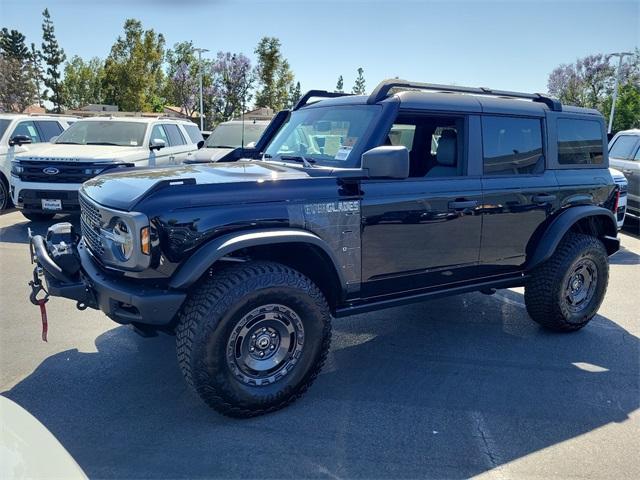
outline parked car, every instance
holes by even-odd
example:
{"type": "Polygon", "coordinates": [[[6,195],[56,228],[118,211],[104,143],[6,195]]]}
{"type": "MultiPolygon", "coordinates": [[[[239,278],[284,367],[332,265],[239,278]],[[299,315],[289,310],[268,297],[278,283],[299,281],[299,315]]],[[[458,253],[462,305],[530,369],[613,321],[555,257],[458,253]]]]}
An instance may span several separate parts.
{"type": "Polygon", "coordinates": [[[637,217],[640,216],[640,129],[633,129],[619,132],[614,136],[609,144],[609,149],[610,165],[619,170],[624,174],[628,182],[627,209],[626,213],[631,214],[637,217]]]}
{"type": "Polygon", "coordinates": [[[625,221],[626,208],[627,204],[628,186],[628,182],[626,178],[622,172],[611,167],[609,170],[614,181],[618,186],[619,190],[619,194],[618,203],[616,211],[616,218],[617,222],[618,230],[622,229],[625,221]]]}
{"type": "Polygon", "coordinates": [[[27,143],[34,144],[47,141],[63,132],[75,118],[69,117],[42,115],[12,114],[0,114],[0,212],[11,205],[10,182],[11,163],[17,154],[25,154],[29,149],[27,143]],[[16,142],[16,137],[22,137],[23,142],[16,142]],[[29,142],[25,141],[28,137],[29,142]]]}
{"type": "Polygon", "coordinates": [[[193,159],[188,163],[202,163],[223,161],[236,149],[242,147],[248,147],[257,142],[270,122],[257,120],[253,121],[246,121],[234,120],[219,124],[208,137],[202,149],[195,154],[193,159]]]}
{"type": "Polygon", "coordinates": [[[0,459],[0,476],[3,480],[30,479],[60,479],[71,480],[88,478],[63,446],[45,426],[26,410],[4,396],[0,396],[0,459]]]}
{"type": "Polygon", "coordinates": [[[610,255],[619,250],[615,212],[618,191],[609,171],[605,123],[599,111],[569,106],[542,95],[388,80],[378,85],[369,97],[312,92],[330,98],[307,105],[307,93],[291,112],[279,112],[248,158],[234,162],[112,173],[86,182],[80,192],[82,240],[78,244],[71,223],[55,224],[47,235],[31,237],[36,265],[32,295],[39,294],[38,273],[43,269],[49,295],[73,299],[79,308],[99,309],[114,320],[150,334],[159,329],[176,331],[178,361],[187,382],[207,404],[226,415],[245,417],[278,410],[301,396],[318,376],[330,347],[331,319],[447,295],[525,286],[524,303],[531,318],[544,327],[561,332],[579,331],[595,316],[606,292],[610,255]],[[311,136],[341,139],[336,151],[321,150],[307,142],[311,136]]]}
{"type": "Polygon", "coordinates": [[[126,167],[177,165],[192,157],[198,149],[198,144],[203,141],[197,126],[191,122],[169,118],[111,117],[93,117],[77,121],[49,144],[31,147],[28,152],[17,154],[11,172],[11,186],[13,203],[30,220],[50,219],[57,213],[70,213],[79,212],[78,191],[83,182],[106,171],[126,167]]]}

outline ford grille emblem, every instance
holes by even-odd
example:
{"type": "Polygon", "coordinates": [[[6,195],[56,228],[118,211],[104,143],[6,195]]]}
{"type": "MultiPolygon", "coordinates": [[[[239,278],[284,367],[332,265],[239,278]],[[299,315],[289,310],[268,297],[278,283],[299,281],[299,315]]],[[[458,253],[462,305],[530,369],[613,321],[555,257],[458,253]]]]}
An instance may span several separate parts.
{"type": "Polygon", "coordinates": [[[47,167],[42,170],[43,172],[44,173],[48,175],[55,175],[59,173],[59,169],[58,169],[54,167],[47,167]]]}

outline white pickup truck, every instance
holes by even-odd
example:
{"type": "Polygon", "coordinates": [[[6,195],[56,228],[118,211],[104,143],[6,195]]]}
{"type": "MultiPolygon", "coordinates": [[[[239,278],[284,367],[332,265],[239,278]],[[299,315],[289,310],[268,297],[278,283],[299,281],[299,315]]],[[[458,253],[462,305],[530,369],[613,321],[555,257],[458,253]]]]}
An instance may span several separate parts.
{"type": "Polygon", "coordinates": [[[75,119],[74,117],[39,114],[19,114],[5,113],[0,115],[0,211],[9,207],[11,202],[9,187],[11,164],[17,154],[25,154],[31,146],[24,143],[33,144],[44,142],[49,142],[51,138],[60,135],[75,119]],[[28,142],[22,142],[18,145],[13,139],[20,138],[24,141],[28,139],[28,142]]]}
{"type": "Polygon", "coordinates": [[[204,142],[197,126],[191,122],[171,118],[117,117],[93,117],[78,121],[50,143],[31,147],[28,153],[17,155],[11,169],[11,187],[13,204],[30,220],[44,220],[52,218],[56,213],[79,213],[78,189],[83,182],[100,174],[119,168],[150,166],[167,166],[180,164],[190,159],[204,142]]]}

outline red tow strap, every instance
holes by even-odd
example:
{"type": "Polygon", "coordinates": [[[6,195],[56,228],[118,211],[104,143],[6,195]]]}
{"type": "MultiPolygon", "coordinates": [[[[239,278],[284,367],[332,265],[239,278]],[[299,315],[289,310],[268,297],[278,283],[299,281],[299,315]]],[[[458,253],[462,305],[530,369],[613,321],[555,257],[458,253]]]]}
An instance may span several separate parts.
{"type": "Polygon", "coordinates": [[[37,301],[40,308],[41,317],[42,321],[42,340],[47,343],[47,337],[48,327],[46,307],[45,305],[47,301],[47,299],[45,298],[37,301]]]}

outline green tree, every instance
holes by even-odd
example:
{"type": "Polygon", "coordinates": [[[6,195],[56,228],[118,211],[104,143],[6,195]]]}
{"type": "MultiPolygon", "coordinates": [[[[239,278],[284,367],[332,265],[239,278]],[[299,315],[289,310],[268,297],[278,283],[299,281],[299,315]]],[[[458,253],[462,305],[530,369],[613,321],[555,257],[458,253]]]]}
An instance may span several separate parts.
{"type": "Polygon", "coordinates": [[[64,79],[62,83],[65,102],[65,106],[71,109],[78,109],[90,103],[99,104],[103,103],[102,84],[104,73],[104,62],[100,59],[95,57],[86,62],[80,56],[75,56],[65,65],[64,74],[64,79]]]}
{"type": "Polygon", "coordinates": [[[104,97],[106,102],[117,105],[122,111],[160,111],[164,103],[163,92],[164,75],[162,69],[165,41],[162,34],[157,34],[152,29],[144,30],[140,21],[133,19],[126,19],[124,26],[124,36],[119,36],[111,49],[110,53],[105,62],[103,82],[104,97]]]}
{"type": "Polygon", "coordinates": [[[344,82],[343,77],[344,76],[340,75],[337,82],[335,90],[335,92],[339,93],[343,93],[344,91],[344,82]]]}
{"type": "Polygon", "coordinates": [[[47,66],[44,81],[45,86],[51,90],[51,94],[47,98],[53,102],[55,112],[60,113],[63,102],[62,94],[61,73],[61,65],[65,62],[66,58],[64,51],[59,45],[55,36],[54,26],[47,8],[43,12],[43,21],[42,28],[43,32],[42,55],[42,59],[47,66]]]}
{"type": "MultiPolygon", "coordinates": [[[[198,71],[199,67],[194,45],[191,41],[183,41],[175,44],[173,48],[167,51],[166,57],[167,65],[167,74],[165,82],[165,98],[169,104],[179,106],[187,116],[192,116],[198,110],[199,92],[199,82],[198,71]]],[[[203,67],[203,85],[211,85],[210,77],[207,73],[208,68],[203,67]]],[[[203,64],[208,64],[209,62],[203,60],[203,64]]]]}
{"type": "Polygon", "coordinates": [[[279,39],[275,37],[263,37],[254,51],[257,57],[256,75],[258,82],[258,91],[256,94],[256,107],[269,107],[276,111],[281,110],[287,105],[289,98],[289,91],[294,78],[288,62],[283,56],[280,50],[281,44],[279,39]]]}
{"type": "Polygon", "coordinates": [[[365,80],[363,75],[364,71],[362,67],[357,68],[358,75],[356,79],[354,86],[351,92],[356,95],[364,95],[366,92],[365,80]]]}
{"type": "Polygon", "coordinates": [[[251,98],[250,92],[254,80],[254,76],[249,58],[241,53],[233,54],[229,52],[218,52],[215,60],[211,66],[212,83],[211,88],[206,87],[205,93],[208,107],[205,111],[208,118],[215,123],[230,120],[241,115],[251,98]]]}
{"type": "Polygon", "coordinates": [[[289,97],[288,108],[292,108],[297,104],[301,97],[301,85],[299,81],[295,83],[295,87],[292,83],[291,85],[289,93],[289,97]]]}
{"type": "Polygon", "coordinates": [[[36,100],[39,106],[43,107],[43,99],[47,94],[47,90],[42,91],[41,85],[42,85],[44,77],[44,71],[42,65],[42,53],[36,49],[35,43],[31,43],[30,57],[33,75],[33,79],[36,95],[36,100]]]}
{"type": "Polygon", "coordinates": [[[7,28],[3,28],[0,32],[0,52],[7,58],[12,58],[21,61],[29,60],[29,51],[25,43],[25,36],[17,30],[14,29],[9,31],[7,28]]]}
{"type": "Polygon", "coordinates": [[[32,74],[30,62],[17,59],[0,53],[0,110],[10,112],[24,112],[29,105],[33,104],[35,96],[35,87],[32,78],[32,74]]]}

